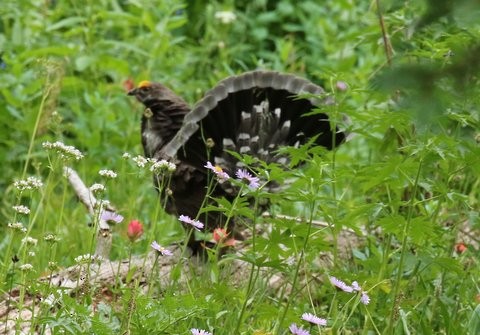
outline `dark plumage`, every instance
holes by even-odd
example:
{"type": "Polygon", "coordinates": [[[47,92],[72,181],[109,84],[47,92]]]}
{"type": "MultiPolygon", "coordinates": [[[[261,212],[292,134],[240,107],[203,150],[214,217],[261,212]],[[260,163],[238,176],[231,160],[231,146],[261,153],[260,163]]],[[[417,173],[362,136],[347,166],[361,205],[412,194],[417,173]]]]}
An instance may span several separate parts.
{"type": "MultiPolygon", "coordinates": [[[[166,87],[158,83],[144,81],[127,94],[135,96],[146,107],[142,120],[142,141],[146,156],[161,159],[173,159],[178,167],[172,178],[170,188],[173,193],[167,204],[167,212],[174,214],[183,214],[195,218],[206,194],[207,172],[204,166],[208,160],[221,167],[232,176],[239,164],[225,149],[257,157],[268,162],[288,163],[286,158],[274,153],[278,147],[300,145],[316,135],[315,143],[330,149],[344,142],[344,133],[337,130],[333,135],[327,114],[304,115],[319,105],[329,103],[315,98],[298,98],[298,95],[308,93],[318,95],[324,93],[323,89],[309,81],[293,75],[267,71],[253,71],[225,79],[212,89],[191,110],[186,102],[166,87]]],[[[224,224],[220,213],[209,213],[207,217],[200,217],[202,221],[207,221],[207,229],[211,230],[224,224]]],[[[224,196],[230,199],[234,197],[232,188],[226,183],[217,185],[213,196],[224,196]]]]}

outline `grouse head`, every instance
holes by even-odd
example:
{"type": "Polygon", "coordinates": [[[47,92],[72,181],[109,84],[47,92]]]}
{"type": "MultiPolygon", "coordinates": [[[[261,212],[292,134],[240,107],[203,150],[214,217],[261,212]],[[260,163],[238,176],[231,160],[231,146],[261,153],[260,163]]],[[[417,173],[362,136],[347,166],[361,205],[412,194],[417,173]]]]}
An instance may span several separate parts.
{"type": "Polygon", "coordinates": [[[145,80],[139,83],[137,87],[129,91],[127,94],[131,96],[135,96],[138,101],[142,103],[147,107],[160,102],[167,103],[175,101],[185,103],[177,95],[165,86],[159,83],[145,80]]]}
{"type": "Polygon", "coordinates": [[[147,157],[152,157],[166,144],[174,137],[181,126],[185,115],[191,110],[186,102],[167,87],[159,83],[148,81],[141,81],[136,88],[129,91],[128,95],[133,96],[146,107],[143,114],[141,130],[142,130],[142,141],[145,153],[147,157]]]}

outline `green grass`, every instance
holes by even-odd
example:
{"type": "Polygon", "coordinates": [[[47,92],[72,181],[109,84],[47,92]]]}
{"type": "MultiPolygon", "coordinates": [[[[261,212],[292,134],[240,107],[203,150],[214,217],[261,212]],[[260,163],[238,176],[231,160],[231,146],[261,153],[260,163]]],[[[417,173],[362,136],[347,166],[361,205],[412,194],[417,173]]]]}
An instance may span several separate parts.
{"type": "Polygon", "coordinates": [[[27,321],[40,332],[48,327],[56,333],[89,334],[188,334],[193,327],[217,334],[288,334],[291,323],[304,326],[312,334],[479,334],[480,329],[478,245],[480,153],[479,31],[474,0],[452,5],[384,1],[356,4],[351,1],[176,1],[6,1],[0,7],[0,50],[3,62],[0,68],[0,154],[2,202],[0,208],[0,285],[2,294],[19,287],[19,308],[33,295],[58,298],[53,309],[43,305],[38,315],[27,321]],[[296,73],[322,85],[337,102],[324,110],[353,136],[333,153],[306,147],[286,150],[294,161],[311,155],[312,162],[300,168],[281,169],[266,165],[253,171],[264,180],[282,181],[295,176],[296,182],[281,194],[270,194],[261,189],[251,194],[255,200],[270,199],[272,216],[259,218],[243,201],[221,202],[229,214],[252,219],[255,227],[270,227],[269,235],[259,234],[247,241],[241,257],[231,255],[219,262],[212,256],[197,275],[177,272],[161,284],[155,280],[146,294],[134,279],[109,288],[118,299],[98,299],[102,295],[94,287],[85,294],[68,295],[38,280],[53,271],[75,265],[75,257],[95,251],[95,221],[77,199],[61,170],[66,164],[76,169],[87,186],[100,182],[107,187],[102,197],[109,200],[126,219],[113,228],[112,261],[147,254],[154,239],[164,246],[186,239],[177,219],[164,213],[153,184],[150,172],[121,157],[123,153],[142,154],[139,126],[142,107],[125,94],[124,81],[159,80],[193,103],[223,77],[258,67],[296,73]],[[65,160],[41,146],[46,141],[59,141],[77,148],[86,156],[79,161],[65,160]],[[355,280],[370,297],[369,305],[360,303],[360,295],[337,290],[328,280],[332,275],[350,284],[355,280]],[[224,274],[232,257],[249,263],[242,284],[224,274]],[[126,235],[128,222],[135,219],[142,221],[145,233],[139,241],[131,244],[126,235]],[[39,178],[44,186],[21,192],[12,185],[31,176],[39,178]],[[328,320],[325,327],[311,327],[299,318],[308,311],[328,320]],[[225,24],[214,17],[217,11],[234,11],[235,21],[225,24]],[[392,53],[384,48],[379,13],[383,20],[392,53]],[[98,174],[101,169],[113,169],[119,176],[109,181],[98,174]],[[270,287],[266,280],[275,274],[283,278],[278,287],[270,287]],[[343,239],[347,230],[357,235],[350,249],[343,239]],[[28,215],[16,213],[11,206],[24,205],[31,209],[28,215]],[[26,234],[7,226],[17,221],[26,228],[26,234]],[[177,275],[188,280],[187,288],[177,284],[177,275]],[[27,236],[38,240],[36,244],[21,241],[27,236]],[[338,89],[339,80],[349,85],[347,90],[338,89]],[[463,242],[467,248],[461,253],[457,247],[463,242]],[[326,227],[315,225],[315,220],[326,222],[326,227]],[[287,219],[283,215],[300,218],[300,222],[287,219]],[[51,233],[57,241],[44,240],[51,233]]]}

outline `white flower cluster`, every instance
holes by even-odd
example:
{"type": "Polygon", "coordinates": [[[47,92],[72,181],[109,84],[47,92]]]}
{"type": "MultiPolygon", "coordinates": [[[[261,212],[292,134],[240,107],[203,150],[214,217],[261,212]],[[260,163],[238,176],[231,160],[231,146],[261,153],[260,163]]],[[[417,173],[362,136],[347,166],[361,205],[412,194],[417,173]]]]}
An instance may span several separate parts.
{"type": "Polygon", "coordinates": [[[28,236],[22,239],[22,243],[29,245],[35,246],[37,244],[38,240],[34,238],[28,236]]]}
{"type": "Polygon", "coordinates": [[[74,259],[77,264],[83,264],[92,263],[94,262],[101,263],[103,259],[102,257],[97,255],[85,254],[86,255],[82,255],[78,256],[74,259]]]}
{"type": "Polygon", "coordinates": [[[23,233],[26,233],[27,231],[27,230],[23,225],[21,222],[15,222],[13,223],[8,223],[8,228],[15,230],[17,230],[23,233]]]}
{"type": "Polygon", "coordinates": [[[47,149],[48,150],[53,150],[59,154],[61,158],[66,159],[68,159],[72,158],[76,160],[80,160],[85,156],[79,150],[72,146],[65,145],[65,144],[59,141],[52,143],[48,141],[42,143],[43,148],[47,149]]]}
{"type": "Polygon", "coordinates": [[[28,272],[33,270],[33,266],[30,264],[24,264],[20,266],[19,265],[19,269],[24,272],[28,272]]]}
{"type": "Polygon", "coordinates": [[[230,11],[219,11],[215,13],[215,19],[221,20],[220,21],[224,24],[229,24],[236,20],[237,17],[235,13],[230,11]]]}
{"type": "Polygon", "coordinates": [[[19,206],[13,206],[12,208],[18,213],[28,215],[30,213],[30,209],[28,207],[21,205],[17,205],[19,206]]]}
{"type": "Polygon", "coordinates": [[[99,175],[109,178],[113,179],[117,177],[117,173],[111,170],[106,170],[104,169],[99,171],[99,175]]]}
{"type": "Polygon", "coordinates": [[[108,200],[100,199],[99,201],[98,199],[94,206],[96,208],[100,209],[100,212],[104,210],[104,209],[108,209],[110,206],[110,201],[108,200]]]}
{"type": "Polygon", "coordinates": [[[104,185],[97,183],[93,184],[90,188],[90,191],[94,193],[104,192],[106,189],[104,185]]]}
{"type": "Polygon", "coordinates": [[[29,177],[25,180],[18,180],[14,182],[14,187],[18,190],[20,191],[37,189],[42,188],[43,184],[41,180],[35,177],[29,177]]]}
{"type": "Polygon", "coordinates": [[[52,243],[54,243],[60,240],[54,235],[52,234],[48,234],[44,237],[44,241],[52,243]]]}
{"type": "Polygon", "coordinates": [[[150,160],[140,155],[137,156],[131,159],[136,163],[137,167],[144,168],[149,161],[150,160]]]}
{"type": "Polygon", "coordinates": [[[165,160],[162,160],[158,161],[151,159],[153,160],[150,160],[152,164],[150,168],[150,171],[155,172],[167,171],[171,173],[172,172],[174,172],[176,168],[175,164],[172,163],[165,160]]]}
{"type": "MultiPolygon", "coordinates": [[[[147,158],[143,156],[139,155],[136,156],[132,158],[132,160],[139,168],[145,168],[148,164],[149,166],[149,170],[157,173],[165,171],[170,172],[170,173],[175,171],[176,167],[174,163],[169,162],[163,159],[162,160],[158,160],[154,158],[147,158]]],[[[131,156],[126,153],[122,156],[125,158],[129,158],[131,156]]]]}

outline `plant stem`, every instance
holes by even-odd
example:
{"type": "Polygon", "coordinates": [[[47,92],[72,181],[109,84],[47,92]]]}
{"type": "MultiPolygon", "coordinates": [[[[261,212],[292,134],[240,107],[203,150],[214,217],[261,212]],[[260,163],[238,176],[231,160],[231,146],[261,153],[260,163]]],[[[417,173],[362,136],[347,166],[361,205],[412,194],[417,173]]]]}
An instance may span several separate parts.
{"type": "MultiPolygon", "coordinates": [[[[293,280],[292,285],[292,293],[293,293],[297,283],[299,271],[305,252],[306,248],[308,244],[312,228],[313,216],[316,203],[314,199],[310,205],[310,210],[308,224],[308,228],[304,243],[301,250],[299,259],[296,266],[293,280]]],[[[294,298],[294,294],[292,294],[289,297],[289,298],[282,314],[280,318],[277,323],[277,327],[276,334],[280,335],[281,325],[283,322],[289,309],[289,307],[292,302],[294,298]]]]}
{"type": "Polygon", "coordinates": [[[32,152],[34,144],[35,139],[40,122],[43,112],[45,103],[50,93],[52,87],[50,85],[46,90],[42,97],[42,98],[38,111],[37,116],[30,140],[28,151],[27,153],[23,171],[22,175],[22,179],[24,179],[25,178],[28,166],[32,152]]]}
{"type": "Polygon", "coordinates": [[[420,160],[416,176],[413,187],[413,192],[410,200],[409,209],[407,216],[407,220],[404,226],[401,251],[399,263],[397,267],[397,274],[394,287],[392,301],[392,308],[390,313],[389,322],[387,328],[386,334],[391,333],[393,334],[393,326],[395,319],[397,304],[398,293],[399,293],[402,276],[403,268],[407,251],[408,241],[408,236],[409,230],[411,223],[413,214],[420,175],[422,167],[422,160],[420,160]]]}
{"type": "MultiPolygon", "coordinates": [[[[253,289],[254,282],[255,282],[254,278],[255,270],[256,266],[252,262],[251,271],[250,269],[249,279],[244,300],[236,326],[234,334],[238,334],[240,327],[242,323],[244,314],[245,312],[249,297],[253,289]]],[[[256,253],[256,220],[257,216],[255,214],[252,224],[252,250],[255,255],[256,253]]],[[[253,212],[256,213],[258,206],[258,195],[254,198],[255,200],[253,212]]],[[[235,203],[240,196],[241,192],[239,194],[235,199],[235,203]]],[[[232,206],[232,212],[233,210],[233,204],[232,206]]],[[[227,222],[226,226],[228,224],[228,220],[227,222]]]]}
{"type": "Polygon", "coordinates": [[[380,4],[380,0],[376,0],[377,13],[382,33],[382,37],[386,56],[388,65],[391,66],[392,64],[392,50],[391,46],[386,30],[383,17],[381,10],[380,4]]]}

